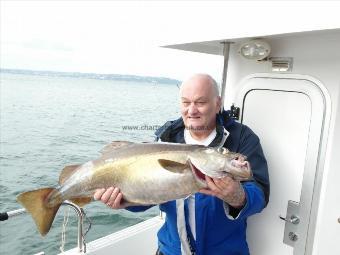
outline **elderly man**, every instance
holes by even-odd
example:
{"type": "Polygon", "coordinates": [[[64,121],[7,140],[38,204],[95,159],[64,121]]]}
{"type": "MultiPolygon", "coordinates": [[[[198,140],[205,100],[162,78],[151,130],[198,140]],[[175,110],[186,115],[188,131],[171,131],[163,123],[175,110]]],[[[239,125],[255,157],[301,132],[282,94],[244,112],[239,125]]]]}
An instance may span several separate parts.
{"type": "MultiPolygon", "coordinates": [[[[166,218],[165,223],[158,232],[158,242],[159,248],[156,254],[173,255],[181,254],[220,255],[249,254],[246,238],[246,219],[251,215],[259,212],[268,204],[269,194],[269,182],[267,164],[258,138],[248,127],[238,123],[219,113],[221,104],[217,85],[213,78],[205,74],[197,74],[181,84],[180,94],[181,108],[181,118],[177,120],[168,122],[155,132],[158,141],[194,144],[199,144],[213,147],[222,145],[230,150],[246,155],[253,172],[253,180],[241,183],[229,177],[218,179],[206,177],[207,188],[185,199],[170,201],[160,205],[160,210],[166,212],[166,218]]],[[[114,209],[123,208],[132,211],[143,211],[151,206],[131,206],[123,201],[122,196],[118,188],[113,187],[106,190],[97,190],[93,198],[103,202],[114,209]]]]}

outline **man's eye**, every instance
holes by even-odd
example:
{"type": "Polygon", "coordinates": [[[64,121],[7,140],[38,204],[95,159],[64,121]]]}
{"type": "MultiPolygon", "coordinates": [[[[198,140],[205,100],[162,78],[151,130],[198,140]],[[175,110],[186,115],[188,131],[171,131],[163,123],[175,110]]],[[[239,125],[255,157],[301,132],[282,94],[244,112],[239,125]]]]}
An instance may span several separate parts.
{"type": "Polygon", "coordinates": [[[182,101],[182,104],[185,106],[189,106],[190,104],[190,102],[184,101],[182,101]]]}
{"type": "Polygon", "coordinates": [[[206,104],[206,102],[204,101],[200,101],[196,103],[198,106],[202,106],[206,104]]]}

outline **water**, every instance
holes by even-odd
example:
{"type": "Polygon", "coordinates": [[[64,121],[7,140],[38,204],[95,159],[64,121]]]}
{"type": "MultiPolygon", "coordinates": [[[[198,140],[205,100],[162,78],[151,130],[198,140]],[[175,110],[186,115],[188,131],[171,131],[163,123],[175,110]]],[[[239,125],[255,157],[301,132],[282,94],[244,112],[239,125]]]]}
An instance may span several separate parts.
{"type": "MultiPolygon", "coordinates": [[[[1,108],[0,123],[0,212],[12,210],[22,207],[16,202],[16,196],[21,192],[43,187],[56,186],[60,170],[66,165],[86,162],[99,156],[100,149],[106,144],[114,140],[145,141],[153,141],[153,131],[150,127],[163,124],[166,120],[178,118],[179,114],[177,97],[178,89],[176,85],[150,83],[146,82],[130,82],[81,78],[57,77],[1,73],[0,104],[1,108]],[[134,126],[138,129],[127,130],[124,126],[134,126]]],[[[63,218],[65,209],[61,208],[58,213],[50,231],[46,237],[42,238],[38,232],[30,216],[26,214],[0,223],[0,254],[33,254],[43,251],[47,254],[59,254],[63,218]]],[[[157,206],[143,213],[133,213],[123,210],[111,210],[98,201],[85,206],[85,210],[92,223],[92,227],[85,239],[90,241],[152,217],[158,213],[157,206]]],[[[66,249],[76,247],[77,219],[71,209],[66,236],[66,249]]]]}

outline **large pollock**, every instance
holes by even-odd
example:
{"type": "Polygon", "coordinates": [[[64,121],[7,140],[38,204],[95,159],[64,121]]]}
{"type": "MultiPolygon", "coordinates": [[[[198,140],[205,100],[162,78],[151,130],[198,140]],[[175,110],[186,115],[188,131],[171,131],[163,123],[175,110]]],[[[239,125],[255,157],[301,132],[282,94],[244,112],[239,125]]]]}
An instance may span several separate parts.
{"type": "Polygon", "coordinates": [[[16,198],[32,216],[42,236],[46,235],[62,202],[68,200],[82,206],[90,202],[96,189],[114,186],[119,188],[123,195],[123,200],[140,205],[158,204],[185,197],[207,187],[205,180],[205,175],[215,178],[220,178],[228,175],[239,181],[249,180],[252,175],[249,164],[243,155],[231,152],[223,148],[213,148],[204,146],[169,143],[146,143],[114,142],[104,147],[101,158],[79,165],[66,166],[62,171],[59,178],[59,186],[55,188],[44,188],[22,193],[16,198]]]}

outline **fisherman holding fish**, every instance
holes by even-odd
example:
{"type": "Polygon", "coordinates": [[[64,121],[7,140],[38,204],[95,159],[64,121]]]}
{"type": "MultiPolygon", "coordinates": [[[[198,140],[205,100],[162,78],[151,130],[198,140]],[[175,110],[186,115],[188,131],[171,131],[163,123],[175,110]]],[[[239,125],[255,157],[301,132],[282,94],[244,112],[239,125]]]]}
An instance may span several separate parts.
{"type": "MultiPolygon", "coordinates": [[[[232,174],[221,176],[210,175],[207,169],[199,169],[198,159],[190,158],[189,165],[201,178],[201,185],[198,192],[185,198],[164,202],[159,205],[161,211],[166,213],[165,223],[158,232],[158,249],[157,254],[172,255],[186,254],[217,255],[249,254],[246,236],[247,217],[260,212],[267,205],[269,198],[269,181],[267,163],[262,151],[259,139],[250,128],[235,121],[228,117],[226,113],[220,113],[221,102],[216,81],[210,76],[206,74],[197,74],[182,83],[180,90],[180,105],[182,118],[168,122],[155,132],[158,141],[185,144],[197,144],[212,147],[224,152],[223,148],[245,155],[246,159],[240,155],[231,160],[233,166],[245,171],[251,165],[253,177],[249,180],[243,180],[232,174]]],[[[154,205],[135,205],[124,200],[125,193],[115,186],[104,189],[97,189],[94,195],[95,199],[101,201],[113,209],[120,209],[124,208],[130,211],[137,212],[143,211],[154,205]]],[[[164,168],[170,170],[180,168],[170,160],[158,161],[164,168]]]]}
{"type": "Polygon", "coordinates": [[[60,172],[58,185],[24,192],[18,195],[17,199],[31,215],[41,235],[45,235],[49,232],[56,214],[63,202],[68,200],[82,207],[94,199],[100,200],[113,209],[123,208],[135,212],[142,211],[159,204],[160,210],[166,213],[165,223],[158,232],[158,254],[172,255],[187,254],[207,255],[236,254],[249,254],[246,238],[246,218],[259,212],[267,205],[269,197],[269,182],[267,164],[262,151],[259,139],[248,127],[234,121],[225,112],[219,113],[221,103],[216,82],[209,75],[197,74],[181,84],[180,94],[182,118],[164,124],[156,133],[158,143],[136,143],[125,141],[115,141],[104,147],[99,158],[80,164],[67,166],[60,172]]]}

